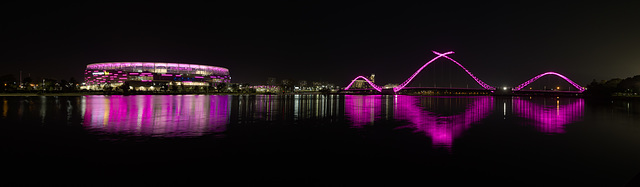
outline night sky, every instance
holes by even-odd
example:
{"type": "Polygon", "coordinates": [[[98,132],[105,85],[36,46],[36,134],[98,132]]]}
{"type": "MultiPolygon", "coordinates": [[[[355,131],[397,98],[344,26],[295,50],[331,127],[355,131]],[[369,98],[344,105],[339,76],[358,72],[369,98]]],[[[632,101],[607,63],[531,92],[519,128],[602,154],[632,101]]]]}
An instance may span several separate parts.
{"type": "Polygon", "coordinates": [[[176,2],[162,4],[158,2],[134,4],[97,3],[81,4],[38,4],[30,2],[2,3],[2,64],[0,75],[13,74],[17,76],[20,70],[34,77],[49,77],[57,79],[68,79],[73,76],[80,81],[85,67],[88,63],[118,61],[143,61],[180,62],[228,67],[235,83],[264,84],[268,78],[332,82],[345,87],[355,76],[375,73],[377,84],[401,83],[428,60],[436,56],[430,50],[442,52],[455,51],[451,56],[488,84],[499,86],[506,85],[514,86],[540,73],[554,71],[564,74],[585,86],[594,79],[624,78],[640,74],[640,4],[624,4],[606,1],[601,4],[567,3],[494,3],[482,1],[471,3],[434,2],[406,3],[375,2],[363,3],[327,3],[323,1],[285,2],[274,3],[267,1],[259,3],[247,1],[231,3],[191,4],[176,2]]]}

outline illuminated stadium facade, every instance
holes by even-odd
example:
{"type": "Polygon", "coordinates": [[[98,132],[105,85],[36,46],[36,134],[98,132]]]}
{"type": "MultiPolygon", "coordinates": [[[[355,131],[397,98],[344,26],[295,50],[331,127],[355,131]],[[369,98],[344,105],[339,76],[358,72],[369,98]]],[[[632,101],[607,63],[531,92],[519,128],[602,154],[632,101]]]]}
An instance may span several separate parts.
{"type": "Polygon", "coordinates": [[[162,88],[167,89],[174,87],[183,87],[187,86],[208,87],[215,86],[220,83],[229,83],[231,79],[230,73],[228,69],[220,67],[204,65],[176,63],[150,62],[107,62],[103,63],[93,63],[86,66],[83,89],[94,90],[101,90],[106,87],[115,88],[121,87],[122,85],[127,84],[133,89],[146,90],[158,90],[162,88]]]}

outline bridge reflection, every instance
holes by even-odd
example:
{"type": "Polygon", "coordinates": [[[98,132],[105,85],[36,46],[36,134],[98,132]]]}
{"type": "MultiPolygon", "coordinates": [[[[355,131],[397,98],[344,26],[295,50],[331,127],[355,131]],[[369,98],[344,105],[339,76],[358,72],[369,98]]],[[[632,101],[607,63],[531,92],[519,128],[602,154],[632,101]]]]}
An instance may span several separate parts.
{"type": "Polygon", "coordinates": [[[494,106],[493,97],[486,96],[470,97],[413,97],[399,95],[394,100],[395,107],[394,114],[394,118],[411,122],[410,127],[416,129],[416,132],[424,133],[432,138],[433,147],[442,147],[450,150],[454,139],[458,137],[473,124],[487,117],[493,110],[494,106]],[[450,112],[460,108],[464,109],[460,112],[450,112]]]}
{"type": "Polygon", "coordinates": [[[554,98],[550,97],[526,98],[515,97],[512,99],[513,113],[518,116],[529,119],[528,123],[532,123],[536,128],[539,131],[546,134],[557,134],[565,132],[564,128],[566,124],[568,124],[582,120],[584,113],[584,99],[580,98],[554,98]]]}
{"type": "Polygon", "coordinates": [[[562,98],[540,97],[532,99],[525,99],[518,97],[501,98],[497,100],[490,96],[455,97],[447,96],[426,97],[399,95],[390,96],[370,95],[360,95],[352,96],[348,94],[345,98],[345,115],[351,122],[353,127],[360,128],[365,125],[372,125],[383,117],[388,119],[390,115],[394,120],[408,122],[409,124],[398,128],[410,128],[419,133],[423,133],[431,138],[433,147],[451,150],[455,139],[461,137],[465,131],[495,113],[497,119],[505,119],[509,116],[516,116],[526,119],[524,123],[535,126],[538,131],[545,134],[555,134],[564,133],[564,126],[582,120],[584,113],[584,100],[580,98],[562,98]],[[507,106],[507,102],[512,103],[507,106]]]}
{"type": "Polygon", "coordinates": [[[365,125],[372,124],[381,117],[381,110],[382,112],[381,104],[382,96],[378,95],[345,95],[345,114],[351,122],[353,127],[359,128],[365,125]]]}
{"type": "Polygon", "coordinates": [[[411,129],[416,133],[424,134],[431,138],[433,147],[452,150],[455,140],[464,135],[465,131],[477,124],[487,123],[482,120],[501,120],[513,117],[524,124],[535,126],[536,130],[545,134],[556,134],[565,133],[565,126],[582,120],[584,113],[584,100],[580,98],[530,97],[524,98],[518,97],[468,96],[459,97],[445,96],[370,95],[313,95],[259,96],[172,96],[166,95],[144,96],[86,96],[82,98],[81,111],[84,126],[101,132],[137,136],[159,136],[163,137],[186,136],[199,136],[209,134],[221,134],[231,128],[242,128],[241,124],[281,122],[297,124],[312,121],[323,124],[345,122],[353,128],[360,128],[382,122],[397,124],[396,129],[411,129]]]}

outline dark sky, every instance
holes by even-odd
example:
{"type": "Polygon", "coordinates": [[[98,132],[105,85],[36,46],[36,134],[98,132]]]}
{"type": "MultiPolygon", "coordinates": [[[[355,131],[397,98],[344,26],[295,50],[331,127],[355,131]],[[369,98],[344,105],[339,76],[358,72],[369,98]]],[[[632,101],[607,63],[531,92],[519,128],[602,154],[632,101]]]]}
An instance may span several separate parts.
{"type": "Polygon", "coordinates": [[[179,62],[222,66],[230,69],[234,82],[264,84],[267,78],[330,81],[344,86],[357,75],[376,74],[376,83],[401,83],[426,61],[436,56],[429,51],[456,51],[451,56],[484,81],[492,85],[516,85],[540,73],[551,70],[563,73],[583,85],[594,79],[623,78],[640,74],[640,5],[606,1],[601,4],[567,3],[520,3],[514,4],[482,1],[473,3],[448,1],[411,3],[370,2],[366,3],[327,3],[323,1],[260,2],[240,1],[233,3],[192,4],[179,2],[126,4],[104,3],[71,4],[39,4],[30,2],[2,3],[2,64],[0,74],[18,74],[19,69],[36,77],[44,76],[59,79],[67,79],[72,76],[80,79],[86,64],[109,61],[146,61],[179,62]]]}

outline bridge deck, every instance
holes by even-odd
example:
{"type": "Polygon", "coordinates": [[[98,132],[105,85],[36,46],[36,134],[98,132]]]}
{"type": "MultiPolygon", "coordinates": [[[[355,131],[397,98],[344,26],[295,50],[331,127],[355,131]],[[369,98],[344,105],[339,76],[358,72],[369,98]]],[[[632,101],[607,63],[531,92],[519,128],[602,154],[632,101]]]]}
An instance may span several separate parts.
{"type": "Polygon", "coordinates": [[[406,89],[412,90],[410,89],[417,90],[423,89],[421,90],[460,90],[477,91],[490,91],[492,90],[487,90],[483,88],[464,88],[446,87],[404,87],[403,90],[408,90],[406,89]]]}
{"type": "Polygon", "coordinates": [[[511,91],[514,93],[564,93],[575,94],[579,94],[583,92],[579,91],[566,91],[548,90],[521,90],[517,91],[511,91]]]}
{"type": "MultiPolygon", "coordinates": [[[[546,90],[521,90],[517,91],[507,90],[496,90],[495,94],[492,90],[486,90],[482,88],[458,88],[436,87],[406,87],[402,90],[408,91],[413,90],[438,90],[461,91],[472,91],[487,92],[491,91],[494,94],[501,95],[522,94],[581,94],[581,91],[568,91],[546,90]]],[[[367,88],[365,89],[355,89],[341,90],[341,92],[348,91],[356,92],[369,91],[374,91],[379,94],[376,89],[372,88],[367,88]]],[[[389,89],[382,89],[387,94],[394,94],[394,92],[389,89]]]]}

